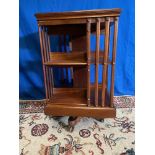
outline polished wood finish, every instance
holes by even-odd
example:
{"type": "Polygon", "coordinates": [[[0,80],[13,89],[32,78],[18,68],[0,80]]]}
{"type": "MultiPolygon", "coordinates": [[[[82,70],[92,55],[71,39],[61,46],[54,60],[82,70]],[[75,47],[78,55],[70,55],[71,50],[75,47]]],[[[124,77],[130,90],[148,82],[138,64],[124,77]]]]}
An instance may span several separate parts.
{"type": "MultiPolygon", "coordinates": [[[[45,65],[52,66],[66,66],[64,65],[68,66],[71,65],[69,66],[78,65],[87,65],[89,63],[89,65],[92,64],[94,64],[96,60],[95,56],[95,52],[91,52],[89,57],[89,61],[88,63],[88,59],[86,62],[87,56],[87,54],[84,50],[83,52],[79,51],[80,52],[76,51],[72,51],[71,53],[53,52],[51,52],[49,53],[50,57],[50,60],[44,63],[45,65]]],[[[103,64],[104,58],[104,53],[105,52],[101,51],[99,53],[99,60],[98,60],[100,64],[103,64]]],[[[111,63],[113,62],[108,59],[107,63],[109,64],[113,64],[111,63]]]]}
{"type": "Polygon", "coordinates": [[[106,83],[106,79],[107,69],[108,65],[107,67],[108,63],[107,64],[108,59],[108,54],[109,50],[108,52],[109,48],[109,30],[110,22],[109,17],[106,17],[105,26],[105,47],[104,58],[103,73],[102,78],[103,76],[102,83],[102,104],[103,108],[105,105],[104,100],[105,102],[105,97],[106,83]]]}
{"type": "Polygon", "coordinates": [[[116,9],[110,9],[98,10],[100,9],[96,10],[84,10],[80,11],[64,12],[60,12],[62,13],[57,12],[47,13],[39,13],[35,14],[36,17],[38,22],[41,21],[47,21],[61,19],[80,19],[87,18],[91,17],[89,18],[102,17],[113,17],[118,16],[120,15],[120,11],[122,11],[118,8],[116,9]]]}
{"type": "MultiPolygon", "coordinates": [[[[53,90],[54,83],[53,79],[54,81],[53,76],[53,72],[52,68],[48,67],[49,76],[49,80],[51,91],[51,98],[53,94],[53,90]]],[[[51,50],[50,43],[50,38],[48,34],[49,33],[46,33],[46,37],[47,41],[48,52],[52,51],[51,50]]],[[[49,61],[50,59],[50,54],[49,56],[49,61]]]]}
{"type": "Polygon", "coordinates": [[[114,30],[113,43],[113,47],[112,60],[112,64],[111,79],[111,87],[110,92],[111,90],[110,95],[110,106],[113,107],[114,107],[113,102],[114,88],[114,78],[115,66],[116,52],[117,40],[118,26],[118,19],[119,18],[115,17],[114,26],[114,30]]]}
{"type": "Polygon", "coordinates": [[[87,105],[90,106],[90,61],[91,57],[90,48],[90,44],[91,30],[91,20],[89,19],[88,18],[86,26],[87,34],[86,32],[87,44],[87,105]]]}
{"type": "Polygon", "coordinates": [[[39,30],[40,42],[42,58],[44,79],[47,104],[45,108],[45,114],[49,115],[58,116],[63,116],[67,115],[72,116],[72,120],[70,116],[70,124],[76,124],[73,120],[80,120],[75,117],[80,116],[85,116],[98,118],[115,117],[116,113],[115,109],[113,105],[114,85],[114,76],[116,53],[117,40],[118,22],[118,18],[120,14],[120,9],[111,9],[109,10],[92,10],[78,11],[58,13],[41,13],[35,15],[37,19],[39,30]],[[53,67],[59,68],[61,73],[61,78],[62,86],[58,88],[54,85],[53,67]],[[112,56],[112,61],[109,57],[110,41],[110,27],[114,25],[113,43],[112,56]],[[58,48],[56,48],[60,51],[52,51],[50,46],[55,46],[50,38],[52,36],[57,36],[59,41],[58,48]],[[95,83],[90,83],[90,67],[92,64],[95,65],[95,83]],[[96,50],[91,52],[91,38],[92,34],[96,36],[96,50]],[[111,66],[112,70],[111,75],[111,81],[110,90],[108,90],[108,66],[111,66]],[[103,65],[102,79],[101,85],[98,81],[99,75],[99,64],[103,65]],[[103,44],[100,40],[101,35],[105,36],[104,45],[104,49],[102,52],[100,49],[100,43],[103,44]],[[69,83],[69,72],[72,80],[70,86],[66,85],[69,83]]]}
{"type": "Polygon", "coordinates": [[[98,72],[99,60],[99,56],[100,42],[100,18],[97,18],[96,29],[96,46],[95,61],[95,105],[97,108],[98,104],[98,72]]]}
{"type": "Polygon", "coordinates": [[[94,107],[88,106],[90,107],[86,106],[74,106],[74,107],[71,105],[66,106],[64,105],[52,104],[48,104],[46,108],[45,109],[45,114],[50,116],[52,111],[52,115],[57,116],[61,116],[59,115],[64,116],[68,115],[75,116],[88,117],[103,118],[114,118],[116,116],[116,112],[114,108],[106,107],[94,107]]]}

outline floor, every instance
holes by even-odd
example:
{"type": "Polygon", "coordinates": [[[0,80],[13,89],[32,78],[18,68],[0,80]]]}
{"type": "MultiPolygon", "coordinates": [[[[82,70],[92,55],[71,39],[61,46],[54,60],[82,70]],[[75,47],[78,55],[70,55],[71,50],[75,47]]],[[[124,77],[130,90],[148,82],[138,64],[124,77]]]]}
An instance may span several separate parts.
{"type": "Polygon", "coordinates": [[[80,122],[75,128],[73,132],[70,132],[68,127],[67,122],[68,117],[64,117],[59,120],[56,120],[52,117],[44,115],[43,110],[45,103],[44,101],[20,101],[19,118],[19,133],[20,151],[20,155],[98,155],[102,154],[107,155],[135,155],[135,139],[134,135],[135,131],[134,112],[135,114],[134,105],[135,100],[133,96],[123,96],[119,97],[114,97],[114,104],[117,111],[117,115],[115,119],[105,119],[100,122],[92,118],[83,117],[80,122]]]}

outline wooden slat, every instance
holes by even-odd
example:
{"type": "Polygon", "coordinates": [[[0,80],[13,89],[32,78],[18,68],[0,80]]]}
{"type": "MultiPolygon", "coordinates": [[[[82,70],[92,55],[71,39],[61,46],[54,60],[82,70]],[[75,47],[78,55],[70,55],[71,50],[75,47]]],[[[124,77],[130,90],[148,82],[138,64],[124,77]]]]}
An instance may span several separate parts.
{"type": "Polygon", "coordinates": [[[102,82],[102,105],[104,108],[105,104],[105,96],[106,82],[107,67],[108,63],[106,62],[108,61],[108,57],[109,43],[109,31],[110,21],[109,17],[106,18],[105,27],[105,46],[104,59],[104,63],[103,67],[104,65],[103,69],[102,82]]]}
{"type": "MultiPolygon", "coordinates": [[[[109,27],[109,40],[108,49],[107,60],[108,58],[107,63],[108,63],[107,68],[106,75],[106,79],[105,86],[106,84],[105,93],[108,93],[108,77],[111,76],[107,73],[109,73],[108,70],[110,66],[109,65],[110,58],[109,58],[110,44],[110,34],[111,30],[110,32],[110,26],[109,27]]],[[[110,20],[110,24],[111,26],[113,24],[113,22],[112,24],[110,20]]],[[[110,64],[112,64],[111,61],[110,64]]],[[[103,63],[104,65],[104,60],[103,63]]]]}
{"type": "Polygon", "coordinates": [[[96,48],[95,63],[95,106],[98,106],[98,70],[99,60],[99,56],[100,42],[100,20],[98,17],[96,25],[96,48]]]}
{"type": "Polygon", "coordinates": [[[114,88],[114,78],[115,66],[116,52],[117,40],[118,26],[118,19],[119,18],[115,17],[114,26],[114,33],[113,42],[113,46],[112,61],[112,66],[111,77],[111,81],[110,96],[110,107],[111,107],[115,106],[113,104],[114,88]]]}
{"type": "MultiPolygon", "coordinates": [[[[42,59],[42,63],[46,62],[45,61],[45,56],[43,46],[42,34],[42,30],[41,26],[37,27],[39,28],[39,35],[40,41],[41,51],[42,59]]],[[[47,85],[46,74],[45,67],[43,64],[43,68],[44,82],[45,88],[46,100],[48,100],[48,91],[47,93],[48,89],[47,91],[47,85]]]]}
{"type": "MultiPolygon", "coordinates": [[[[44,41],[45,43],[44,44],[47,57],[47,61],[51,60],[50,59],[49,52],[48,42],[47,37],[47,30],[45,26],[44,31],[44,41]]],[[[52,94],[51,90],[52,92],[51,87],[51,80],[50,76],[49,67],[46,67],[47,73],[46,77],[47,75],[47,82],[48,88],[49,100],[52,96],[52,94]]]]}
{"type": "MultiPolygon", "coordinates": [[[[49,80],[50,92],[50,98],[52,98],[53,92],[53,85],[54,87],[53,82],[53,75],[52,68],[50,67],[46,68],[48,69],[49,80]]],[[[47,47],[48,57],[48,62],[50,59],[50,52],[51,50],[50,45],[50,41],[49,36],[47,32],[47,29],[45,34],[47,47]]]]}
{"type": "Polygon", "coordinates": [[[87,37],[86,35],[87,39],[87,105],[90,106],[90,42],[91,28],[91,20],[89,19],[88,18],[86,27],[87,31],[87,35],[86,33],[87,37]]]}
{"type": "MultiPolygon", "coordinates": [[[[42,32],[42,37],[43,45],[43,49],[45,57],[45,61],[49,61],[49,54],[47,50],[47,45],[45,33],[46,29],[45,31],[45,27],[43,27],[42,32]]],[[[47,93],[48,99],[51,98],[50,93],[49,77],[48,67],[46,65],[45,68],[46,79],[47,93]]]]}
{"type": "MultiPolygon", "coordinates": [[[[53,69],[51,68],[49,68],[50,76],[51,80],[52,94],[53,94],[54,81],[53,76],[53,69]]],[[[50,37],[47,33],[47,39],[48,45],[49,57],[50,57],[51,46],[50,45],[50,37]]],[[[50,60],[50,59],[49,58],[49,60],[50,60]]]]}
{"type": "MultiPolygon", "coordinates": [[[[50,68],[51,81],[52,85],[52,93],[53,95],[54,82],[53,72],[53,68],[50,68]]],[[[49,51],[52,51],[51,50],[51,46],[50,39],[50,35],[48,35],[48,41],[49,51]]],[[[52,52],[48,52],[50,53],[52,52]]]]}

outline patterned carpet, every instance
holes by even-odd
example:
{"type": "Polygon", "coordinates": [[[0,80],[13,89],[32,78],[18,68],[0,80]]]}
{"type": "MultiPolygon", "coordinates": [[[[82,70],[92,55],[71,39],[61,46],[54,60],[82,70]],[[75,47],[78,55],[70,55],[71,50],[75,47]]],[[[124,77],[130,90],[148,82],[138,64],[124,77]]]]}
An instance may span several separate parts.
{"type": "Polygon", "coordinates": [[[134,135],[135,131],[134,114],[134,97],[122,96],[124,97],[114,97],[114,104],[117,109],[117,115],[115,119],[105,119],[101,122],[98,121],[92,118],[83,117],[80,122],[75,128],[73,132],[68,131],[67,121],[68,117],[64,117],[59,120],[56,120],[52,117],[44,115],[43,110],[45,103],[44,101],[38,101],[20,102],[20,107],[19,111],[20,113],[19,122],[20,126],[19,131],[20,155],[103,155],[135,155],[134,148],[135,144],[134,135]]]}

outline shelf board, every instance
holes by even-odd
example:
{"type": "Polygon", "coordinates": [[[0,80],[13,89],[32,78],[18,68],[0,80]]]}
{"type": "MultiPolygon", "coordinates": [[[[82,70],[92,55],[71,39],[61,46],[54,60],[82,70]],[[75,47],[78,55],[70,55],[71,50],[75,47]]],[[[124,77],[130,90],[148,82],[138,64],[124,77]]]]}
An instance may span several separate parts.
{"type": "Polygon", "coordinates": [[[67,66],[82,65],[87,65],[86,58],[86,53],[84,52],[74,52],[70,53],[60,52],[50,52],[50,61],[48,62],[43,63],[46,65],[53,66],[67,66]]]}
{"type": "MultiPolygon", "coordinates": [[[[53,95],[51,99],[49,99],[48,104],[66,105],[79,106],[87,106],[87,101],[86,96],[87,92],[85,91],[88,89],[84,88],[54,88],[53,91],[53,95]]],[[[92,83],[90,87],[91,89],[91,105],[94,106],[95,99],[94,97],[95,85],[93,84],[92,83]]],[[[101,91],[102,87],[100,83],[98,87],[99,91],[99,107],[101,107],[101,91]]],[[[106,94],[105,103],[106,101],[106,106],[110,105],[109,104],[109,96],[110,95],[106,94]]]]}
{"type": "Polygon", "coordinates": [[[51,104],[64,105],[68,105],[72,104],[72,106],[85,106],[87,102],[85,95],[86,94],[85,91],[87,89],[71,88],[54,88],[53,91],[53,95],[51,99],[48,103],[51,104]]]}
{"type": "Polygon", "coordinates": [[[115,109],[108,106],[109,104],[109,96],[107,93],[105,99],[105,105],[107,106],[103,107],[101,105],[101,91],[102,87],[100,83],[98,87],[99,93],[99,105],[97,108],[94,103],[95,101],[94,95],[95,87],[94,83],[90,85],[91,91],[91,103],[89,107],[87,105],[87,101],[86,96],[87,92],[85,91],[88,89],[84,88],[54,88],[53,91],[53,95],[51,99],[49,100],[48,101],[44,111],[46,115],[61,116],[76,116],[81,115],[79,116],[87,117],[106,118],[115,117],[116,115],[116,111],[115,109]]]}
{"type": "Polygon", "coordinates": [[[71,60],[60,60],[56,61],[58,60],[52,60],[54,61],[45,62],[44,65],[51,66],[78,66],[79,65],[80,66],[87,65],[87,63],[83,61],[73,60],[75,61],[71,60]]]}
{"type": "MultiPolygon", "coordinates": [[[[83,51],[81,52],[74,51],[69,53],[61,52],[50,52],[50,61],[44,63],[44,65],[51,66],[78,66],[78,65],[80,66],[87,65],[87,56],[86,52],[83,51]]],[[[104,60],[104,54],[103,50],[102,53],[100,50],[99,55],[99,63],[102,64],[104,60]]],[[[91,58],[90,63],[93,64],[95,63],[95,52],[91,52],[91,58]]],[[[108,64],[111,64],[111,62],[112,61],[108,60],[108,64]]]]}

